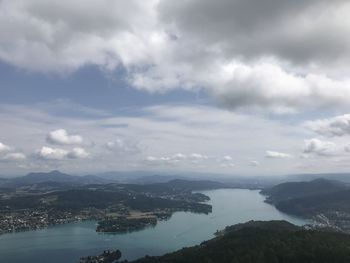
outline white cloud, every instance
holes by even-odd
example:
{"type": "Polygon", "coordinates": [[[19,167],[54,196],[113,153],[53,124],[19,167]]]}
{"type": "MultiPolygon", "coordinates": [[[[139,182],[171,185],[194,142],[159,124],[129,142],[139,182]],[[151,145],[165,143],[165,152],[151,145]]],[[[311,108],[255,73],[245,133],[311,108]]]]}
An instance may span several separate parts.
{"type": "Polygon", "coordinates": [[[81,144],[83,143],[83,139],[82,136],[78,135],[71,135],[64,129],[60,129],[52,131],[47,135],[47,142],[52,143],[50,144],[67,145],[81,144]]]}
{"type": "Polygon", "coordinates": [[[177,160],[183,160],[187,159],[187,156],[181,153],[178,153],[174,155],[173,154],[172,159],[177,160]]]}
{"type": "Polygon", "coordinates": [[[214,71],[219,76],[204,80],[209,89],[210,93],[223,105],[231,109],[246,107],[250,107],[267,110],[277,113],[292,113],[301,110],[336,106],[345,107],[350,103],[350,80],[335,80],[323,75],[308,73],[301,76],[295,72],[289,72],[277,63],[268,61],[268,62],[263,61],[248,65],[237,61],[224,65],[221,69],[214,71]]]}
{"type": "Polygon", "coordinates": [[[145,160],[150,162],[157,161],[159,158],[152,156],[147,156],[145,160]]]}
{"type": "Polygon", "coordinates": [[[316,121],[309,121],[305,123],[305,126],[315,132],[321,135],[332,136],[339,136],[350,135],[350,114],[344,114],[346,115],[337,116],[332,118],[315,120],[316,121]]]}
{"type": "Polygon", "coordinates": [[[163,156],[159,157],[149,156],[146,158],[146,161],[153,162],[158,162],[163,163],[161,162],[167,163],[171,163],[173,164],[178,162],[183,161],[188,159],[188,156],[184,154],[180,153],[177,153],[171,156],[163,156]]]}
{"type": "Polygon", "coordinates": [[[205,160],[207,160],[209,157],[206,155],[201,154],[197,153],[193,153],[189,155],[189,158],[196,161],[205,160]]]}
{"type": "Polygon", "coordinates": [[[20,152],[14,152],[14,150],[9,146],[0,142],[0,160],[7,161],[21,161],[26,159],[26,155],[20,152]]]}
{"type": "Polygon", "coordinates": [[[223,157],[223,161],[232,161],[233,159],[231,156],[227,155],[223,157]]]}
{"type": "Polygon", "coordinates": [[[4,160],[13,161],[21,161],[26,159],[26,155],[22,153],[16,152],[12,153],[9,153],[5,155],[2,159],[4,160]]]}
{"type": "MultiPolygon", "coordinates": [[[[296,158],[291,158],[282,162],[269,162],[269,165],[262,165],[252,170],[248,160],[259,160],[266,149],[281,149],[281,141],[283,141],[283,152],[299,155],[300,150],[298,146],[309,135],[302,127],[265,118],[261,116],[229,111],[213,107],[192,105],[162,105],[136,109],[120,114],[108,114],[96,118],[96,114],[82,117],[57,115],[53,112],[48,111],[40,105],[22,106],[0,105],[1,133],[4,142],[15,142],[17,152],[29,153],[36,152],[34,156],[29,155],[23,163],[29,167],[33,162],[38,169],[55,169],[60,168],[77,173],[82,173],[118,170],[161,170],[165,168],[170,172],[186,171],[203,172],[229,173],[229,169],[220,169],[221,159],[230,152],[230,157],[234,157],[232,162],[235,166],[235,172],[243,174],[251,173],[278,174],[296,172],[295,164],[296,158]],[[94,144],[83,147],[89,154],[89,158],[79,159],[79,164],[69,159],[68,154],[75,147],[82,147],[69,145],[57,146],[43,145],[43,139],[47,135],[42,127],[53,131],[57,126],[64,127],[69,131],[84,131],[86,138],[93,138],[94,144]],[[142,146],[142,151],[137,154],[113,154],[119,151],[107,150],[106,142],[115,142],[118,137],[126,142],[130,140],[142,146]],[[260,136],[255,136],[258,129],[260,136]]],[[[9,162],[3,164],[3,172],[19,173],[18,167],[9,162]]],[[[324,162],[315,168],[316,173],[325,168],[324,162]]],[[[344,146],[349,142],[343,141],[336,143],[344,146]]],[[[306,162],[310,160],[300,160],[300,162],[306,162]]],[[[30,171],[23,168],[22,172],[30,171]]]]}
{"type": "Polygon", "coordinates": [[[251,166],[256,167],[260,166],[260,163],[257,161],[254,160],[249,162],[251,166]]]}
{"type": "Polygon", "coordinates": [[[334,155],[336,150],[336,145],[332,142],[326,141],[322,141],[316,138],[312,138],[314,139],[307,140],[305,141],[304,148],[303,152],[306,154],[315,154],[321,156],[325,156],[334,155]]]}
{"type": "Polygon", "coordinates": [[[8,146],[0,142],[0,153],[1,153],[5,152],[10,151],[11,148],[8,146]]]}
{"type": "Polygon", "coordinates": [[[66,150],[58,148],[52,148],[44,146],[45,147],[42,147],[38,153],[39,156],[44,159],[49,160],[62,160],[67,156],[68,152],[66,150]]]}
{"type": "Polygon", "coordinates": [[[233,163],[233,158],[231,156],[227,155],[225,155],[225,156],[221,158],[220,163],[221,161],[220,165],[221,167],[226,168],[232,168],[237,166],[235,165],[237,164],[233,163]]]}
{"type": "Polygon", "coordinates": [[[73,148],[69,153],[68,151],[67,157],[73,159],[81,159],[86,158],[90,155],[89,154],[85,149],[81,148],[73,148]]]}
{"type": "Polygon", "coordinates": [[[130,61],[135,62],[144,58],[147,51],[144,43],[147,39],[142,34],[153,30],[152,21],[154,1],[137,1],[105,0],[99,1],[95,0],[87,1],[79,0],[74,2],[66,0],[51,3],[41,0],[6,0],[0,2],[0,39],[0,58],[12,64],[32,70],[48,72],[59,72],[72,71],[87,64],[93,64],[108,68],[114,68],[121,62],[126,64],[130,61]]]}
{"type": "Polygon", "coordinates": [[[89,154],[85,149],[81,148],[74,148],[71,150],[67,150],[59,148],[53,148],[44,146],[39,150],[38,154],[42,159],[49,160],[63,160],[68,158],[69,159],[82,159],[86,158],[90,155],[89,154]]]}
{"type": "Polygon", "coordinates": [[[161,157],[147,156],[145,160],[148,164],[157,165],[173,165],[178,163],[179,161],[178,159],[174,159],[170,157],[163,156],[161,157]]]}
{"type": "Polygon", "coordinates": [[[225,168],[232,168],[236,166],[234,163],[223,163],[219,165],[222,167],[225,168]]]}
{"type": "Polygon", "coordinates": [[[106,147],[111,151],[118,154],[136,154],[141,152],[141,150],[138,144],[132,141],[119,138],[114,141],[110,141],[106,143],[106,147]]]}
{"type": "Polygon", "coordinates": [[[179,153],[169,156],[163,156],[159,157],[151,156],[147,156],[145,160],[150,163],[159,164],[170,164],[172,165],[177,164],[184,163],[188,164],[189,162],[193,164],[196,164],[209,159],[209,157],[208,156],[197,153],[192,153],[188,155],[182,154],[183,153],[179,153]]]}
{"type": "Polygon", "coordinates": [[[205,0],[175,1],[169,0],[131,1],[111,0],[71,1],[65,0],[49,3],[43,0],[2,0],[0,4],[0,60],[32,71],[70,73],[86,65],[96,65],[110,71],[122,66],[128,74],[127,79],[135,88],[156,92],[165,92],[171,89],[180,88],[188,90],[203,89],[222,105],[231,109],[244,108],[256,108],[279,113],[294,112],[322,107],[346,108],[350,101],[350,79],[348,72],[350,61],[350,22],[349,16],[350,4],[347,0],[328,1],[322,0],[296,1],[240,0],[233,1],[223,0],[213,1],[205,0]]]}
{"type": "Polygon", "coordinates": [[[292,155],[285,153],[274,151],[266,151],[265,153],[265,157],[268,158],[274,158],[278,159],[276,158],[282,159],[291,158],[292,156],[292,155]]]}

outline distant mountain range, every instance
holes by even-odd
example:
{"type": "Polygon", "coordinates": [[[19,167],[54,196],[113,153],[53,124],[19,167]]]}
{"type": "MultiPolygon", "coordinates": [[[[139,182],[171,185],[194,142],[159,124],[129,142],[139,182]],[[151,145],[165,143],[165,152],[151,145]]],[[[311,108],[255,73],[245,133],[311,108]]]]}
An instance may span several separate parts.
{"type": "MultiPolygon", "coordinates": [[[[292,175],[284,177],[262,176],[239,176],[235,175],[229,176],[225,176],[218,174],[214,174],[206,173],[202,174],[198,173],[181,174],[159,174],[147,171],[121,171],[101,173],[100,174],[80,176],[70,175],[56,170],[49,172],[38,172],[30,173],[24,176],[16,177],[8,177],[0,178],[0,187],[18,187],[35,184],[39,187],[51,186],[52,187],[61,187],[94,184],[122,183],[133,184],[140,184],[144,185],[148,184],[165,183],[174,180],[205,181],[219,182],[228,186],[236,188],[258,189],[271,188],[271,186],[288,181],[311,181],[320,177],[333,180],[340,179],[345,179],[341,181],[350,183],[350,174],[308,174],[292,175]]],[[[303,184],[297,184],[301,192],[309,192],[309,189],[303,190],[303,184]]],[[[282,191],[288,198],[289,192],[282,189],[282,191]]]]}
{"type": "Polygon", "coordinates": [[[200,181],[204,180],[215,181],[227,184],[235,185],[238,188],[261,189],[281,182],[281,177],[269,176],[247,176],[234,174],[230,175],[221,174],[217,173],[211,173],[205,172],[201,173],[195,172],[179,172],[175,174],[166,172],[135,171],[112,171],[108,172],[96,174],[96,176],[107,179],[112,179],[116,180],[121,183],[149,184],[167,182],[171,180],[178,179],[190,180],[195,181],[200,181]]]}
{"type": "Polygon", "coordinates": [[[313,174],[299,174],[289,175],[283,178],[282,180],[287,181],[310,181],[314,180],[318,178],[322,178],[324,179],[341,181],[343,182],[350,183],[350,173],[315,173],[313,174]]]}
{"type": "MultiPolygon", "coordinates": [[[[92,184],[106,184],[111,183],[134,184],[146,185],[149,184],[165,183],[176,180],[179,185],[183,182],[180,180],[202,182],[203,185],[209,182],[214,182],[219,185],[221,189],[223,184],[227,187],[237,188],[260,189],[272,185],[270,179],[265,182],[262,177],[258,179],[255,177],[251,178],[235,177],[223,177],[206,174],[200,176],[200,174],[178,175],[172,175],[168,174],[160,175],[149,172],[136,171],[134,172],[111,172],[94,175],[77,176],[71,175],[56,170],[49,172],[40,172],[30,173],[24,176],[9,178],[0,178],[0,187],[4,188],[8,187],[12,188],[33,185],[37,187],[49,187],[56,188],[92,184]]],[[[185,182],[182,186],[186,186],[185,182]]]]}
{"type": "Polygon", "coordinates": [[[204,180],[198,181],[194,181],[179,179],[175,179],[165,183],[165,184],[173,188],[195,191],[219,189],[231,187],[230,184],[227,184],[219,182],[204,180]]]}
{"type": "Polygon", "coordinates": [[[111,178],[104,178],[92,175],[80,176],[74,176],[55,170],[47,173],[30,173],[24,176],[20,177],[0,179],[0,188],[7,188],[30,187],[33,189],[53,189],[66,188],[87,185],[123,184],[134,185],[142,185],[143,189],[151,188],[155,186],[158,190],[159,186],[173,189],[190,190],[206,190],[223,188],[232,186],[228,184],[206,180],[191,180],[179,179],[175,176],[160,176],[156,175],[134,179],[130,179],[127,184],[125,181],[121,182],[111,178]]]}
{"type": "Polygon", "coordinates": [[[91,175],[81,176],[75,176],[66,174],[56,170],[46,173],[30,173],[24,176],[20,177],[10,178],[6,178],[0,179],[0,187],[18,187],[36,184],[43,186],[47,185],[48,186],[65,186],[72,185],[72,186],[88,184],[103,184],[115,182],[114,180],[110,180],[91,175]]]}
{"type": "MultiPolygon", "coordinates": [[[[166,183],[172,180],[184,180],[187,178],[183,176],[171,175],[166,176],[164,175],[149,175],[147,176],[143,176],[139,178],[132,179],[127,181],[128,183],[139,184],[147,184],[162,183],[166,183]]],[[[188,178],[186,179],[190,179],[192,178],[188,178]]]]}

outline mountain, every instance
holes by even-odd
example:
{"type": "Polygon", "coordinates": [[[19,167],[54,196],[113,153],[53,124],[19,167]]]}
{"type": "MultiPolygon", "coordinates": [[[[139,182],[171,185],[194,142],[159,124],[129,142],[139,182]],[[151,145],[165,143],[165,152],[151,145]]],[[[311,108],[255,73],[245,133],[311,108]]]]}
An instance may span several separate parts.
{"type": "Polygon", "coordinates": [[[329,180],[320,178],[309,182],[291,182],[279,184],[270,188],[267,188],[261,191],[261,193],[267,196],[266,201],[270,203],[276,204],[282,201],[316,195],[331,193],[344,190],[349,188],[349,186],[342,182],[333,180],[329,180]]]}
{"type": "MultiPolygon", "coordinates": [[[[47,173],[42,172],[30,173],[25,176],[5,179],[0,179],[0,187],[6,188],[27,187],[34,191],[40,189],[55,189],[66,188],[84,185],[112,184],[111,183],[117,184],[122,182],[116,180],[114,176],[108,176],[102,177],[93,175],[79,176],[74,176],[55,170],[47,173]]],[[[138,180],[134,179],[130,181],[133,183],[128,183],[129,187],[140,188],[144,189],[148,188],[161,189],[167,189],[167,191],[174,189],[185,191],[206,190],[224,188],[230,187],[230,184],[217,182],[206,180],[195,180],[173,179],[179,176],[165,176],[153,175],[143,177],[138,180]]]]}
{"type": "Polygon", "coordinates": [[[203,173],[187,172],[181,172],[174,174],[166,172],[142,171],[113,171],[109,172],[95,174],[100,178],[111,179],[119,182],[119,183],[142,184],[146,184],[163,183],[171,181],[171,180],[180,179],[196,181],[204,180],[221,182],[221,183],[233,185],[237,188],[254,189],[260,189],[277,184],[286,181],[281,178],[277,178],[272,176],[250,176],[232,175],[201,172],[203,173]]]}
{"type": "Polygon", "coordinates": [[[86,184],[102,184],[117,183],[117,181],[112,179],[108,179],[99,177],[95,175],[86,175],[84,176],[75,176],[81,183],[86,184]]]}
{"type": "Polygon", "coordinates": [[[303,229],[293,225],[285,221],[270,221],[266,222],[260,221],[256,222],[252,221],[247,223],[228,227],[218,236],[212,240],[206,241],[196,246],[182,249],[172,253],[157,257],[152,257],[148,256],[132,262],[135,263],[206,263],[212,262],[229,263],[303,263],[315,262],[320,263],[343,263],[350,262],[350,236],[345,234],[330,232],[312,231],[303,229]]]}
{"type": "Polygon", "coordinates": [[[32,184],[51,181],[52,182],[76,182],[77,178],[74,176],[62,173],[59,171],[55,170],[47,173],[30,173],[22,177],[18,177],[13,179],[12,181],[17,183],[20,184],[32,184]]]}
{"type": "MultiPolygon", "coordinates": [[[[139,193],[143,193],[148,195],[151,194],[164,195],[168,195],[176,193],[183,193],[185,198],[189,192],[195,191],[210,190],[226,188],[230,188],[230,186],[222,183],[211,181],[201,181],[183,180],[175,179],[177,180],[172,180],[166,183],[142,184],[113,184],[94,186],[97,189],[112,190],[118,188],[127,189],[139,193]]],[[[200,193],[196,193],[192,195],[197,198],[203,199],[207,199],[207,197],[200,193]]]]}
{"type": "Polygon", "coordinates": [[[279,202],[275,207],[280,210],[287,213],[299,216],[305,216],[310,217],[315,216],[319,214],[328,214],[332,211],[342,213],[343,220],[347,219],[350,224],[350,217],[346,215],[350,213],[350,189],[346,190],[317,195],[307,196],[279,202]]]}
{"type": "Polygon", "coordinates": [[[59,171],[55,170],[47,173],[40,172],[42,173],[30,173],[26,175],[21,177],[11,178],[4,180],[0,181],[0,185],[4,187],[17,187],[33,185],[38,184],[43,186],[48,183],[55,183],[62,186],[69,185],[73,185],[73,186],[77,185],[92,184],[102,184],[114,182],[111,180],[109,180],[95,176],[90,175],[84,176],[75,176],[63,173],[59,171]]]}
{"type": "Polygon", "coordinates": [[[129,183],[134,184],[148,184],[163,183],[167,183],[170,181],[177,179],[184,179],[184,177],[175,175],[151,175],[149,176],[145,176],[138,178],[130,180],[129,179],[129,183]]]}
{"type": "Polygon", "coordinates": [[[4,178],[0,178],[0,185],[2,185],[8,182],[8,179],[4,178]]]}
{"type": "Polygon", "coordinates": [[[107,172],[95,174],[97,177],[105,179],[110,180],[116,181],[120,183],[133,183],[134,180],[145,177],[152,176],[156,173],[152,172],[146,171],[110,171],[108,172],[107,172]]]}
{"type": "Polygon", "coordinates": [[[285,177],[284,178],[285,181],[310,181],[314,180],[318,178],[322,178],[324,179],[341,181],[346,183],[350,183],[350,173],[320,173],[318,174],[299,174],[289,175],[285,177]]]}
{"type": "Polygon", "coordinates": [[[170,187],[175,188],[186,190],[196,191],[205,190],[209,190],[225,188],[230,188],[230,184],[226,184],[218,182],[212,181],[203,180],[199,181],[193,180],[188,180],[176,179],[170,181],[166,183],[165,184],[170,187]]]}
{"type": "Polygon", "coordinates": [[[301,182],[285,183],[277,185],[269,189],[265,189],[262,193],[267,195],[266,201],[275,205],[277,209],[285,213],[306,218],[311,219],[314,224],[320,227],[326,227],[336,229],[350,234],[350,187],[346,184],[338,181],[322,179],[317,179],[309,182],[301,182]]]}

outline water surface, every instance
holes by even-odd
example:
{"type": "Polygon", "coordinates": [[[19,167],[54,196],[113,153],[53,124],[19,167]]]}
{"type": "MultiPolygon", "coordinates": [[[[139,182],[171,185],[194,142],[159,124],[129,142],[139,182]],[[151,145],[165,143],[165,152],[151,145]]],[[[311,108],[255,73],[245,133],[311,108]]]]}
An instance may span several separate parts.
{"type": "Polygon", "coordinates": [[[133,259],[146,255],[160,255],[187,246],[191,246],[212,238],[215,231],[226,226],[251,220],[263,220],[284,219],[298,225],[305,224],[304,220],[289,216],[278,211],[271,205],[264,203],[264,198],[257,190],[235,189],[223,189],[203,192],[211,198],[210,203],[213,207],[213,212],[208,215],[179,212],[175,213],[169,220],[159,222],[156,227],[126,234],[103,234],[95,232],[96,223],[91,221],[56,226],[41,230],[0,235],[0,263],[76,263],[81,256],[99,254],[105,249],[120,249],[124,258],[133,259]]]}

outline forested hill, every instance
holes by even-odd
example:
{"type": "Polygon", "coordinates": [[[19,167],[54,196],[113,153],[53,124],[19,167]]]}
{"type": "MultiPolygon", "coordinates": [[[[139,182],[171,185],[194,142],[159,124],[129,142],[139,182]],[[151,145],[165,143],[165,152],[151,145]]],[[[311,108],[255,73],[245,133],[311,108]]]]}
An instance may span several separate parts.
{"type": "Polygon", "coordinates": [[[280,184],[261,192],[267,196],[266,201],[275,205],[277,209],[283,212],[294,215],[299,216],[313,220],[315,226],[320,227],[328,227],[340,230],[345,232],[350,233],[350,189],[347,183],[337,181],[323,179],[319,179],[309,182],[296,182],[280,184]]]}
{"type": "Polygon", "coordinates": [[[283,212],[294,215],[298,216],[311,217],[321,213],[328,216],[333,210],[333,216],[329,218],[332,219],[338,214],[342,217],[342,221],[348,226],[347,229],[349,229],[350,219],[349,215],[350,213],[350,189],[347,190],[318,195],[309,196],[301,198],[297,198],[280,202],[276,204],[276,208],[283,212]]]}
{"type": "Polygon", "coordinates": [[[173,188],[186,190],[197,191],[204,190],[208,190],[224,188],[230,188],[231,186],[230,184],[226,184],[219,182],[204,180],[196,180],[198,181],[191,180],[175,179],[163,184],[173,188]]]}
{"type": "Polygon", "coordinates": [[[306,230],[293,225],[285,221],[271,221],[265,222],[250,222],[229,227],[226,228],[222,235],[196,246],[182,249],[176,252],[167,254],[159,257],[146,257],[132,262],[135,263],[212,263],[216,262],[225,263],[308,263],[312,262],[323,263],[346,263],[350,262],[350,236],[345,234],[337,233],[306,230]]]}
{"type": "Polygon", "coordinates": [[[262,194],[267,195],[267,202],[271,203],[276,204],[280,202],[297,198],[301,198],[311,196],[332,193],[348,189],[350,189],[348,185],[342,182],[333,180],[329,180],[320,178],[309,182],[291,182],[279,184],[270,188],[265,189],[261,191],[262,194]]]}

